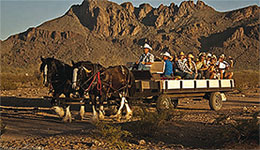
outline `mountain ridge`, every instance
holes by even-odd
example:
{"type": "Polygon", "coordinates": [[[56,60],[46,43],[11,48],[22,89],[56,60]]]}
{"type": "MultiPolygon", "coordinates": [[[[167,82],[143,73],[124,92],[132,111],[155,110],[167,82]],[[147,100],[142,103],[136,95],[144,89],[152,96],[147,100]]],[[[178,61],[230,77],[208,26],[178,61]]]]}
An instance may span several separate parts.
{"type": "Polygon", "coordinates": [[[197,54],[201,51],[211,52],[219,55],[222,53],[233,56],[236,62],[235,68],[240,69],[258,69],[259,67],[259,50],[259,15],[260,9],[256,5],[226,12],[219,12],[215,10],[201,1],[197,1],[196,5],[193,1],[183,1],[179,7],[172,2],[169,6],[161,5],[156,8],[146,3],[139,5],[139,7],[135,7],[129,2],[118,4],[105,0],[84,0],[81,5],[74,5],[62,16],[46,22],[35,28],[30,28],[26,31],[9,37],[6,41],[1,41],[1,64],[5,66],[26,67],[40,63],[40,56],[48,57],[53,56],[68,63],[72,60],[76,61],[83,60],[88,60],[100,63],[106,66],[113,65],[124,64],[128,61],[135,61],[142,52],[141,46],[147,41],[153,48],[153,53],[158,56],[161,52],[168,51],[173,54],[182,51],[197,54]]]}

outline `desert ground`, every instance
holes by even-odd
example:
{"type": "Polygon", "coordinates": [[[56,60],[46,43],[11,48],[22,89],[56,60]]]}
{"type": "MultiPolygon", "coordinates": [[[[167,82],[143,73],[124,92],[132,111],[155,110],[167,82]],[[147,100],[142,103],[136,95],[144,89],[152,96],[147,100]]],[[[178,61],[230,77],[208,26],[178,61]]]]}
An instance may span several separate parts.
{"type": "Polygon", "coordinates": [[[167,117],[157,114],[153,105],[150,106],[133,104],[134,116],[130,122],[123,119],[119,122],[112,119],[106,116],[104,120],[94,124],[91,118],[91,111],[90,107],[86,107],[86,115],[84,120],[77,120],[76,116],[80,107],[73,105],[72,112],[73,119],[72,123],[64,123],[54,112],[51,108],[52,106],[49,101],[45,100],[43,97],[48,95],[48,88],[19,88],[16,90],[5,90],[1,91],[1,104],[0,108],[1,118],[1,126],[5,126],[1,134],[1,148],[6,149],[21,149],[19,148],[34,149],[96,149],[100,148],[105,149],[117,148],[148,149],[198,149],[196,148],[209,149],[227,148],[238,149],[259,149],[259,138],[251,138],[259,134],[259,128],[255,131],[238,130],[239,124],[242,125],[241,121],[251,121],[253,115],[260,111],[259,92],[260,88],[253,89],[242,93],[237,91],[231,93],[227,93],[227,101],[223,103],[223,108],[219,111],[210,110],[207,100],[198,101],[194,101],[187,99],[181,99],[177,109],[168,112],[167,117]],[[140,115],[140,110],[146,110],[146,116],[140,115]],[[152,114],[155,116],[148,116],[152,114]]]}

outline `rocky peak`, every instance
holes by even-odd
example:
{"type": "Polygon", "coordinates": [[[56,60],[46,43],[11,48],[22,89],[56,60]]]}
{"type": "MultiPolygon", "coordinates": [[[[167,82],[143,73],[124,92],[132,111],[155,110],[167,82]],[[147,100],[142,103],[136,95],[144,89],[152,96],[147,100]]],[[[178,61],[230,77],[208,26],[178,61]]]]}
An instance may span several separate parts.
{"type": "Polygon", "coordinates": [[[237,29],[233,35],[232,34],[231,41],[238,39],[236,40],[242,40],[244,35],[244,31],[243,27],[241,27],[237,29]]]}
{"type": "Polygon", "coordinates": [[[206,5],[203,1],[199,0],[198,0],[196,6],[198,8],[204,8],[206,5]]]}
{"type": "Polygon", "coordinates": [[[180,5],[179,9],[178,10],[178,16],[181,17],[185,15],[187,15],[194,11],[195,7],[195,5],[193,1],[183,1],[180,5]]]}
{"type": "Polygon", "coordinates": [[[134,11],[134,7],[132,3],[130,2],[124,2],[126,3],[122,3],[121,6],[125,8],[130,12],[133,13],[134,11]]]}
{"type": "Polygon", "coordinates": [[[227,12],[227,17],[234,20],[236,22],[241,20],[244,19],[251,17],[255,17],[255,16],[259,15],[260,11],[259,7],[255,5],[253,6],[251,6],[237,10],[232,11],[228,13],[227,12]]]}
{"type": "Polygon", "coordinates": [[[199,0],[198,0],[196,4],[192,1],[194,0],[190,0],[188,1],[183,1],[180,5],[179,9],[178,10],[178,17],[186,16],[189,15],[198,10],[206,9],[210,9],[208,8],[212,9],[212,8],[205,4],[203,1],[199,0]]]}
{"type": "Polygon", "coordinates": [[[96,33],[101,36],[107,37],[112,36],[112,37],[120,35],[131,34],[131,30],[132,32],[136,26],[138,26],[137,20],[135,20],[135,15],[133,14],[134,8],[132,4],[130,3],[124,3],[120,5],[117,4],[106,0],[85,0],[80,6],[74,7],[74,12],[81,21],[81,23],[91,31],[96,33]]]}
{"type": "Polygon", "coordinates": [[[141,20],[146,17],[146,16],[149,12],[153,10],[153,8],[150,4],[146,3],[142,4],[141,4],[137,10],[137,12],[135,13],[139,21],[140,20],[141,20]]]}

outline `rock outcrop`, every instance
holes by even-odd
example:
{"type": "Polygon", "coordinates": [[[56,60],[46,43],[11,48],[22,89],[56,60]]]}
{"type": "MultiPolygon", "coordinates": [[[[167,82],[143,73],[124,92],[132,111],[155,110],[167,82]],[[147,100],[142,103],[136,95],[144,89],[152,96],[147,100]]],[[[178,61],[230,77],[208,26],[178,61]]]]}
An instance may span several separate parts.
{"type": "Polygon", "coordinates": [[[25,32],[11,36],[6,40],[1,42],[1,58],[3,66],[28,67],[38,64],[40,56],[54,56],[69,63],[70,61],[89,60],[94,62],[98,62],[106,66],[112,65],[123,64],[129,61],[135,61],[142,52],[141,46],[147,41],[154,49],[152,52],[159,57],[161,52],[168,51],[173,54],[183,50],[186,53],[191,52],[197,55],[201,50],[211,52],[217,55],[222,53],[233,56],[237,60],[235,68],[246,68],[250,66],[254,69],[258,69],[258,63],[252,63],[258,61],[259,51],[259,14],[260,10],[258,6],[252,6],[228,12],[218,12],[203,2],[199,0],[196,4],[192,1],[185,1],[181,3],[179,7],[172,2],[169,6],[161,5],[157,8],[153,8],[150,4],[142,4],[138,7],[135,7],[129,2],[118,4],[105,0],[86,0],[80,5],[74,5],[61,17],[46,22],[39,26],[34,28],[30,28],[25,32]]]}

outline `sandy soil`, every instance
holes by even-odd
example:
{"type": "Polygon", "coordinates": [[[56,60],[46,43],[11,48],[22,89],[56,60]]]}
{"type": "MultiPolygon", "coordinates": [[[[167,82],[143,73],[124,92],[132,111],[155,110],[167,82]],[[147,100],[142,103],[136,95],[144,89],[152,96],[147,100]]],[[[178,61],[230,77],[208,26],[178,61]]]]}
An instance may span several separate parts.
{"type": "MultiPolygon", "coordinates": [[[[51,109],[51,104],[42,97],[48,95],[48,90],[44,88],[42,89],[28,89],[20,89],[13,91],[1,91],[1,107],[0,105],[1,118],[6,126],[4,131],[1,136],[1,147],[6,149],[15,148],[53,149],[54,148],[64,149],[95,148],[108,148],[105,142],[101,142],[93,138],[92,134],[95,128],[90,119],[91,115],[90,108],[87,108],[86,118],[83,121],[74,119],[72,123],[64,123],[51,109]]],[[[220,148],[236,148],[249,149],[260,148],[258,142],[246,143],[230,143],[230,139],[223,137],[223,133],[228,125],[228,121],[232,121],[236,119],[249,118],[255,112],[260,111],[259,88],[243,94],[239,93],[231,93],[227,94],[227,101],[223,103],[223,108],[218,112],[210,110],[207,100],[197,101],[193,101],[186,99],[181,100],[180,104],[171,119],[167,121],[157,134],[151,138],[135,135],[128,141],[129,147],[136,149],[140,148],[157,149],[165,148],[176,149],[186,149],[201,148],[205,149],[220,148]],[[229,115],[231,119],[222,123],[215,124],[217,118],[222,114],[229,115]]],[[[77,116],[79,110],[78,106],[72,106],[72,113],[73,117],[77,116]]],[[[123,129],[130,125],[133,122],[120,122],[123,129]]],[[[106,121],[109,122],[109,119],[106,115],[106,121]]],[[[152,112],[155,108],[151,108],[152,112]]]]}

